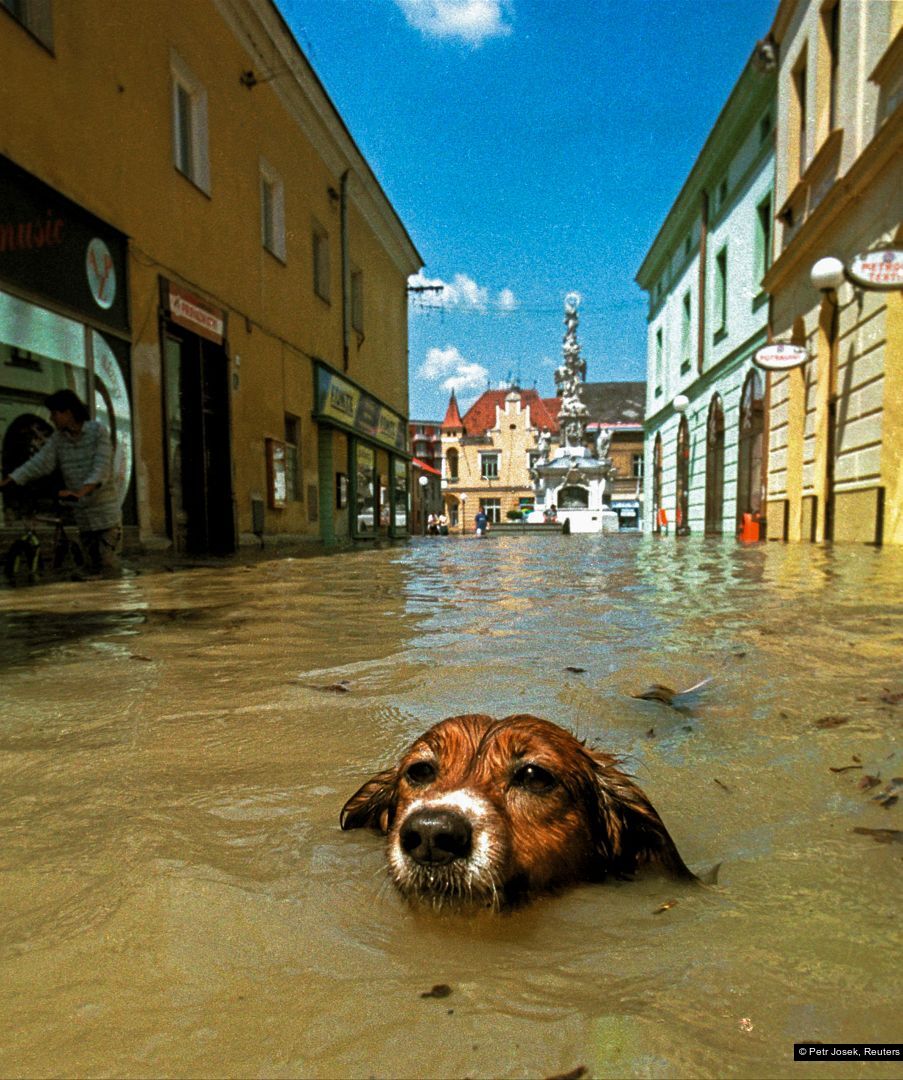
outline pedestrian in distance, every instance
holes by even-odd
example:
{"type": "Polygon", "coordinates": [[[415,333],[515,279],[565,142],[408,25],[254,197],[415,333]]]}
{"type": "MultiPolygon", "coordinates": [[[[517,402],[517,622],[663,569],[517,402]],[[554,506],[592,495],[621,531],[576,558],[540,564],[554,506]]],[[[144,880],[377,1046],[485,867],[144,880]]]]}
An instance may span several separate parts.
{"type": "Polygon", "coordinates": [[[444,536],[449,536],[449,520],[444,511],[438,516],[438,527],[439,535],[444,536]]]}
{"type": "Polygon", "coordinates": [[[427,534],[431,536],[439,535],[437,516],[433,513],[429,513],[427,521],[427,534]]]}
{"type": "Polygon", "coordinates": [[[36,453],[8,475],[0,479],[0,489],[10,484],[25,485],[60,469],[64,486],[58,493],[58,499],[73,504],[73,517],[78,528],[89,572],[96,574],[113,574],[118,568],[122,528],[121,509],[112,474],[112,445],[109,433],[100,422],[90,420],[88,408],[73,390],[61,389],[49,395],[44,402],[55,430],[36,453]]]}
{"type": "Polygon", "coordinates": [[[488,518],[484,509],[481,508],[475,515],[475,528],[476,536],[481,537],[485,536],[487,534],[489,526],[488,518]]]}

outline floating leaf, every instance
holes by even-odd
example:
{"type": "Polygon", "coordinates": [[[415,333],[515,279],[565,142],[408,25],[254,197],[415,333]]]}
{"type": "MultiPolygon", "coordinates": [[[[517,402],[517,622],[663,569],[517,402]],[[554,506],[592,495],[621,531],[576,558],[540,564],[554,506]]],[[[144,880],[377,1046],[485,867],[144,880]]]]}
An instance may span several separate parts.
{"type": "Polygon", "coordinates": [[[864,766],[860,764],[853,764],[849,765],[836,767],[829,767],[830,771],[837,773],[842,773],[847,771],[860,769],[864,766]]]}
{"type": "Polygon", "coordinates": [[[713,778],[714,783],[720,787],[726,792],[730,793],[730,788],[726,784],[716,777],[713,778]]]}
{"type": "Polygon", "coordinates": [[[903,830],[860,827],[854,827],[852,831],[857,834],[870,836],[879,843],[903,843],[903,830]]]}
{"type": "Polygon", "coordinates": [[[432,998],[441,999],[449,997],[452,993],[452,988],[447,984],[436,984],[428,991],[420,993],[420,997],[425,999],[432,998]]]}
{"type": "Polygon", "coordinates": [[[657,914],[662,913],[672,908],[677,905],[678,901],[677,899],[672,899],[663,903],[652,913],[657,914]]]}
{"type": "Polygon", "coordinates": [[[869,790],[880,783],[880,776],[867,774],[862,777],[857,785],[860,790],[869,790]]]}
{"type": "Polygon", "coordinates": [[[308,688],[322,692],[333,693],[345,693],[350,692],[351,687],[347,680],[343,680],[335,683],[323,685],[305,684],[308,688]]]}
{"type": "Polygon", "coordinates": [[[548,1078],[548,1080],[580,1080],[588,1074],[588,1068],[584,1065],[580,1065],[568,1072],[554,1075],[548,1078]]]}
{"type": "Polygon", "coordinates": [[[565,667],[564,671],[571,673],[583,673],[587,670],[585,668],[577,666],[569,666],[571,665],[565,667]]]}
{"type": "Polygon", "coordinates": [[[815,721],[815,727],[822,729],[829,729],[841,726],[849,722],[850,716],[828,715],[815,721]]]}

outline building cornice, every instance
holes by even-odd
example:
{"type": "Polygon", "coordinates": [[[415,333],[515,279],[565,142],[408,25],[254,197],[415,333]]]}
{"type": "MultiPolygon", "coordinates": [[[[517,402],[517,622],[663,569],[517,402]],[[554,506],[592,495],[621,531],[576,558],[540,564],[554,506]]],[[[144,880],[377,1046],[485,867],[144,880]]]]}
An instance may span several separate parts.
{"type": "MultiPolygon", "coordinates": [[[[355,207],[379,239],[400,272],[407,276],[419,270],[423,261],[406,229],[286,22],[271,0],[213,0],[215,6],[252,61],[251,71],[266,76],[266,87],[273,91],[337,180],[348,169],[354,181],[349,186],[349,196],[355,207]]],[[[264,88],[263,79],[248,92],[264,88]]]]}
{"type": "Polygon", "coordinates": [[[773,296],[797,269],[802,261],[808,257],[840,215],[849,210],[850,205],[885,166],[890,163],[899,152],[900,143],[903,138],[903,103],[887,120],[846,173],[834,183],[828,193],[802,224],[790,243],[771,266],[763,279],[762,288],[773,296]]]}

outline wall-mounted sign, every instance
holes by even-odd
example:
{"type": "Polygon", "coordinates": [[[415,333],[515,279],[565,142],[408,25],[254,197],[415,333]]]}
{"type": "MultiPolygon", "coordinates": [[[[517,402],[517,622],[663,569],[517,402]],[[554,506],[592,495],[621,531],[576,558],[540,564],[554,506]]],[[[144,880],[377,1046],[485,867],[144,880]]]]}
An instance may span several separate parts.
{"type": "Polygon", "coordinates": [[[125,236],[0,154],[0,281],[64,308],[77,315],[122,334],[128,332],[127,240],[125,236]]]}
{"type": "Polygon", "coordinates": [[[378,443],[396,450],[406,451],[407,442],[407,429],[405,419],[382,403],[323,365],[317,365],[317,412],[320,417],[331,420],[378,443]]]}
{"type": "Polygon", "coordinates": [[[186,329],[217,344],[223,344],[225,339],[226,313],[221,309],[215,307],[191,292],[171,282],[161,278],[161,290],[163,307],[172,321],[186,329]]]}
{"type": "Polygon", "coordinates": [[[807,349],[803,346],[786,343],[774,343],[758,349],[752,358],[755,365],[767,371],[785,371],[803,365],[811,359],[807,349]]]}
{"type": "Polygon", "coordinates": [[[889,291],[903,288],[903,251],[891,248],[873,250],[853,257],[847,269],[847,275],[853,283],[865,289],[889,291]]]}

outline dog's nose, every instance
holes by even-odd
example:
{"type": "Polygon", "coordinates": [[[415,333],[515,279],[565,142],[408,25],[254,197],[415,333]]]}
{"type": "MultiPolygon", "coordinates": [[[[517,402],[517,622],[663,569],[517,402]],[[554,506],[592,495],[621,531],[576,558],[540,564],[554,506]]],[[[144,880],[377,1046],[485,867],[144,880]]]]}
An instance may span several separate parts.
{"type": "Polygon", "coordinates": [[[407,855],[420,864],[446,864],[457,858],[466,858],[471,851],[472,830],[469,821],[459,813],[443,809],[427,809],[414,813],[403,825],[400,835],[401,846],[407,855]]]}

